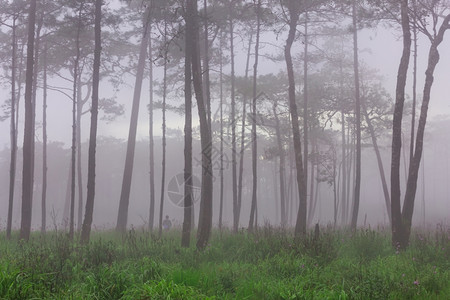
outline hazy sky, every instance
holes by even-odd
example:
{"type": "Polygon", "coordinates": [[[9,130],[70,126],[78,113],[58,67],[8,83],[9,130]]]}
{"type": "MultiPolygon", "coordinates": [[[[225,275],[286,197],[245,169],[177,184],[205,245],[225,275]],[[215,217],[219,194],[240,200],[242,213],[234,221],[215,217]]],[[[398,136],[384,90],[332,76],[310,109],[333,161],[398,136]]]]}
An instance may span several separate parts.
{"type": "MultiPolygon", "coordinates": [[[[377,69],[384,78],[383,84],[390,93],[394,96],[397,70],[401,53],[401,41],[399,41],[399,32],[393,29],[388,30],[379,26],[379,30],[363,30],[359,32],[360,52],[360,59],[369,66],[377,69]]],[[[447,33],[446,40],[440,45],[441,60],[436,68],[434,85],[432,91],[432,98],[429,109],[429,117],[431,120],[434,116],[450,113],[450,102],[448,98],[450,76],[450,72],[447,71],[450,65],[450,51],[450,38],[447,33]]],[[[70,144],[71,124],[71,104],[68,98],[55,92],[49,92],[48,107],[48,138],[52,141],[62,141],[70,144]]],[[[117,96],[118,102],[125,105],[125,114],[112,123],[99,122],[99,135],[109,135],[125,139],[127,137],[134,80],[130,77],[129,86],[123,86],[117,96]]],[[[148,137],[148,122],[146,108],[148,101],[148,87],[146,81],[143,87],[138,134],[138,140],[148,137]]],[[[423,88],[424,76],[429,43],[423,36],[419,41],[418,93],[419,97],[423,88]]],[[[277,64],[262,58],[258,69],[260,74],[275,72],[286,69],[283,61],[277,64]]],[[[0,147],[9,147],[9,121],[0,123],[0,147]]],[[[183,129],[183,118],[173,113],[168,113],[169,127],[183,129]]],[[[244,74],[245,56],[243,50],[237,58],[237,74],[244,74]]],[[[38,104],[37,117],[38,127],[37,140],[41,139],[40,127],[41,117],[41,92],[38,90],[38,104]]],[[[111,88],[105,79],[101,84],[100,96],[112,96],[111,88]]],[[[83,117],[83,135],[86,140],[89,124],[89,113],[83,117]]],[[[157,109],[155,113],[155,135],[160,134],[160,113],[157,109]]],[[[23,130],[23,118],[21,116],[19,130],[19,146],[22,142],[23,130]]],[[[4,102],[9,96],[9,90],[5,89],[0,96],[0,103],[4,102]]],[[[302,44],[298,40],[293,48],[301,51],[302,44]]],[[[411,94],[411,84],[409,79],[407,93],[411,94]]],[[[157,77],[161,70],[156,67],[155,72],[157,77]]],[[[23,113],[23,98],[21,98],[21,109],[23,113]]],[[[278,44],[284,45],[284,41],[279,39],[278,44]]],[[[53,80],[52,84],[56,85],[53,80]]]]}

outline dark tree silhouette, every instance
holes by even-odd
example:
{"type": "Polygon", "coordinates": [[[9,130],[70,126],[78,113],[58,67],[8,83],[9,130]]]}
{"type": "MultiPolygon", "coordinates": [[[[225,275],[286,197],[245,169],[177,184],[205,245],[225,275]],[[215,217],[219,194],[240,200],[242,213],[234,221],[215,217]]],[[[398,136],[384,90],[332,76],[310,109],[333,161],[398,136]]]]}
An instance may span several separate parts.
{"type": "Polygon", "coordinates": [[[89,242],[92,222],[93,218],[93,210],[95,194],[95,181],[96,159],[97,129],[98,109],[100,70],[101,46],[101,19],[102,15],[101,11],[102,5],[102,0],[95,0],[95,17],[94,24],[95,40],[94,53],[93,76],[92,98],[91,111],[91,120],[89,141],[88,164],[87,194],[86,201],[85,215],[82,228],[81,237],[81,242],[85,244],[89,242]]]}
{"type": "Polygon", "coordinates": [[[33,105],[32,101],[33,95],[33,81],[35,30],[36,18],[36,0],[31,0],[30,2],[28,18],[28,30],[27,53],[26,81],[25,88],[25,122],[24,131],[23,154],[22,194],[21,224],[20,237],[21,239],[28,240],[30,236],[31,228],[32,209],[33,175],[32,159],[33,153],[34,130],[33,121],[33,105]]]}

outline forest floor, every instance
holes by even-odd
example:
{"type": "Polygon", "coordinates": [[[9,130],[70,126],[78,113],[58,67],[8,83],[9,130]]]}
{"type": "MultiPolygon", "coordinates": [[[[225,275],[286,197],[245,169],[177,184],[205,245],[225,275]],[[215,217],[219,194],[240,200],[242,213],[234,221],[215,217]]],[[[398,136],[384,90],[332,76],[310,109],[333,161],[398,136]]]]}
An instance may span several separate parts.
{"type": "Polygon", "coordinates": [[[214,231],[208,247],[199,253],[195,248],[194,238],[190,249],[180,248],[180,229],[163,233],[163,238],[159,239],[142,230],[131,230],[122,236],[112,232],[94,232],[89,245],[83,246],[76,242],[69,242],[65,233],[50,232],[43,237],[35,232],[29,242],[18,242],[16,235],[10,242],[5,239],[4,233],[0,234],[0,299],[265,299],[450,299],[450,229],[439,228],[432,231],[416,231],[412,234],[410,247],[405,251],[399,252],[391,247],[389,230],[360,229],[355,233],[322,228],[318,239],[312,234],[300,241],[294,242],[292,233],[269,227],[264,227],[252,234],[241,232],[237,234],[214,231]]]}

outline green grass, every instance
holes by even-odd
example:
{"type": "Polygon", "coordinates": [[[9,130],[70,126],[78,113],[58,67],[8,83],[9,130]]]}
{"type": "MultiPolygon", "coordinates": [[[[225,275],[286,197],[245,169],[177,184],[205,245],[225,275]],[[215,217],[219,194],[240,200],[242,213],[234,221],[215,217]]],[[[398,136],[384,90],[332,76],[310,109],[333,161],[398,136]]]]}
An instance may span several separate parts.
{"type": "Polygon", "coordinates": [[[294,241],[292,233],[265,226],[253,234],[246,233],[214,232],[210,242],[204,251],[198,252],[194,247],[187,249],[180,247],[180,232],[176,230],[164,233],[164,237],[159,240],[147,232],[132,230],[123,236],[110,232],[94,232],[90,245],[82,246],[77,242],[70,243],[65,234],[50,232],[43,238],[36,232],[28,243],[18,242],[16,236],[9,242],[0,234],[0,299],[450,299],[450,230],[441,228],[433,232],[416,232],[412,235],[410,248],[403,252],[397,252],[391,246],[389,232],[363,229],[353,233],[323,228],[318,240],[311,235],[300,241],[294,241]]]}

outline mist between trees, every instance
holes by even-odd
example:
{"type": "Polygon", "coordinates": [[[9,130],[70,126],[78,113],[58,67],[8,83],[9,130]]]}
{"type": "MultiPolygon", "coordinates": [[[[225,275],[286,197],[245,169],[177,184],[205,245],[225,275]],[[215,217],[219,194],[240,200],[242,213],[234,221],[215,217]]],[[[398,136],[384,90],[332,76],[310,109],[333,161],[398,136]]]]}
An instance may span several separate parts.
{"type": "Polygon", "coordinates": [[[449,121],[445,115],[426,124],[428,111],[443,96],[432,92],[435,72],[438,84],[440,54],[446,56],[445,32],[449,28],[450,8],[447,1],[268,1],[221,0],[217,1],[174,0],[168,1],[32,1],[0,1],[3,106],[2,126],[9,126],[11,143],[1,153],[2,223],[9,237],[12,229],[21,229],[21,238],[28,239],[31,229],[67,229],[71,237],[80,230],[82,241],[88,242],[91,228],[114,228],[121,233],[131,226],[143,226],[162,235],[162,220],[167,214],[175,225],[183,228],[183,245],[188,247],[192,228],[198,228],[197,248],[202,249],[207,245],[212,227],[253,230],[265,223],[294,228],[296,238],[303,236],[309,227],[317,223],[352,228],[381,224],[392,226],[394,246],[407,247],[412,225],[430,225],[449,220],[443,209],[449,197],[449,161],[443,150],[450,146],[445,130],[449,121]],[[388,75],[376,70],[360,41],[377,32],[395,34],[400,40],[390,45],[398,67],[388,75]],[[396,85],[386,81],[384,77],[395,78],[396,85]],[[52,136],[65,136],[59,141],[52,136]]]}

